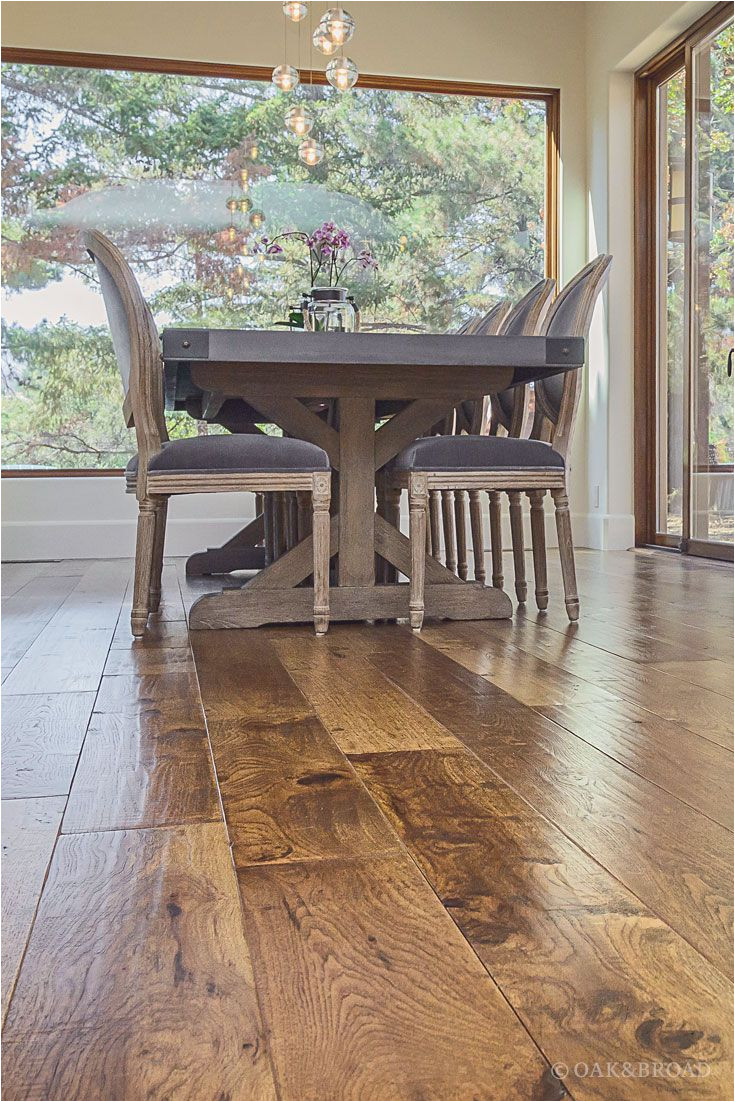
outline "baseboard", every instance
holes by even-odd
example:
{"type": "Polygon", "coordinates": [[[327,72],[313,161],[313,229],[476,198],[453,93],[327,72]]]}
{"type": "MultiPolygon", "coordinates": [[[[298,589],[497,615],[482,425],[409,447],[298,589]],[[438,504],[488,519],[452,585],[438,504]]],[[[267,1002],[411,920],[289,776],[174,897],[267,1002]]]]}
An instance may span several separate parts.
{"type": "MultiPolygon", "coordinates": [[[[71,558],[111,558],[126,557],[134,555],[137,506],[135,498],[124,493],[124,480],[91,476],[87,478],[3,479],[2,558],[6,561],[26,561],[71,558]]],[[[172,500],[169,511],[166,552],[171,555],[186,555],[224,542],[254,516],[253,495],[226,493],[213,495],[190,495],[172,500]]],[[[572,513],[572,523],[575,545],[605,550],[622,550],[634,545],[634,518],[626,515],[572,513]]],[[[553,506],[548,501],[545,518],[547,546],[557,547],[553,506]]],[[[506,550],[511,546],[507,510],[503,512],[503,543],[506,550]]],[[[530,548],[530,524],[528,510],[524,510],[525,538],[530,548]]],[[[488,513],[484,510],[485,548],[489,547],[488,513]]],[[[402,516],[402,530],[408,532],[408,513],[402,516]]]]}

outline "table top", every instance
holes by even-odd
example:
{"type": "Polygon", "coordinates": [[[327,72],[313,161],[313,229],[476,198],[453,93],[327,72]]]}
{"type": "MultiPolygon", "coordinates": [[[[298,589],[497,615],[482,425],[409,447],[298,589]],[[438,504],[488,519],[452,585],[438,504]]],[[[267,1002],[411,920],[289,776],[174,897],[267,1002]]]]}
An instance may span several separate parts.
{"type": "Polygon", "coordinates": [[[162,333],[163,359],[168,362],[206,362],[257,367],[266,364],[297,364],[323,367],[338,364],[353,367],[387,367],[418,366],[451,368],[475,366],[511,368],[529,372],[529,379],[581,366],[584,361],[584,339],[579,337],[509,336],[483,336],[448,334],[334,333],[329,334],[286,331],[194,328],[165,328],[162,333]]]}

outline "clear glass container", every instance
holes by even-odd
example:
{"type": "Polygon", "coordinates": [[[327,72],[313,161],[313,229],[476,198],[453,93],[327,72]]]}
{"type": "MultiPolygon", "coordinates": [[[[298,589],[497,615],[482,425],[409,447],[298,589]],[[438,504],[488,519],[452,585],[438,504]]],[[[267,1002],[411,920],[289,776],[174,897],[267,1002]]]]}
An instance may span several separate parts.
{"type": "Polygon", "coordinates": [[[313,332],[354,332],[358,327],[358,314],[353,302],[348,299],[346,289],[337,287],[313,287],[304,310],[304,329],[313,332]]]}

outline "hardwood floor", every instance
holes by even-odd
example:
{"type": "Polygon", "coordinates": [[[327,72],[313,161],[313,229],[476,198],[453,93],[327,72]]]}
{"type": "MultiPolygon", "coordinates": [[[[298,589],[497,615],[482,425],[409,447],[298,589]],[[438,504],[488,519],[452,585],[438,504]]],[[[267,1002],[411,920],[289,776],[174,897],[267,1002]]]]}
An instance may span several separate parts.
{"type": "Polygon", "coordinates": [[[182,562],[166,561],[161,609],[142,642],[129,635],[132,564],[126,560],[3,565],[3,1097],[9,1099],[588,1099],[718,1099],[732,1096],[732,571],[726,566],[654,552],[577,553],[582,619],[568,624],[558,569],[549,556],[550,610],[540,615],[531,602],[510,621],[428,623],[419,637],[400,624],[336,625],[320,640],[307,627],[187,633],[186,611],[211,580],[187,581],[182,562]]]}

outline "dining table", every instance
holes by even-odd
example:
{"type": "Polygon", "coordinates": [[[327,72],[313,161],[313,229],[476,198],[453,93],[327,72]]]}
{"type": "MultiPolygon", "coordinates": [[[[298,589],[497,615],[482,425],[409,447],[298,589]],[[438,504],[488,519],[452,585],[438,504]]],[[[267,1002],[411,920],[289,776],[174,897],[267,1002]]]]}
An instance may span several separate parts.
{"type": "MultiPolygon", "coordinates": [[[[317,444],[327,453],[334,476],[329,552],[336,558],[330,594],[330,616],[333,621],[395,620],[408,617],[409,587],[410,543],[399,527],[399,516],[385,516],[376,507],[376,481],[399,452],[462,402],[582,367],[585,351],[583,338],[387,333],[321,333],[280,330],[193,328],[164,328],[161,339],[166,409],[188,409],[216,424],[219,412],[235,398],[257,413],[261,424],[273,424],[289,435],[317,444]],[[376,572],[376,555],[390,566],[388,582],[376,572]],[[334,415],[326,419],[322,411],[327,402],[334,415]]],[[[199,597],[190,610],[189,629],[250,628],[266,624],[307,622],[312,619],[313,591],[308,582],[312,569],[312,542],[309,534],[267,565],[263,556],[264,522],[262,513],[221,546],[191,555],[186,567],[189,574],[226,574],[239,569],[258,571],[244,582],[228,578],[225,587],[199,597]]],[[[426,554],[426,617],[479,620],[511,617],[512,607],[508,594],[481,582],[461,579],[433,556],[426,554]]]]}

